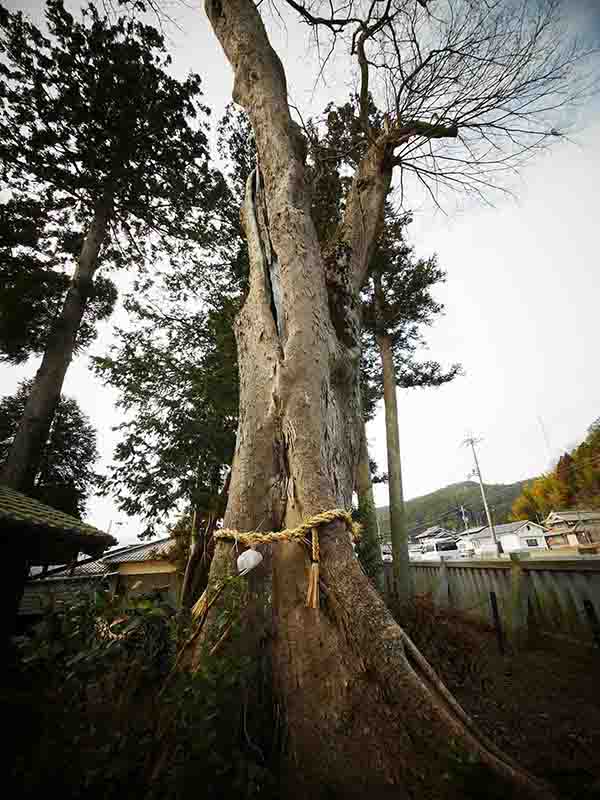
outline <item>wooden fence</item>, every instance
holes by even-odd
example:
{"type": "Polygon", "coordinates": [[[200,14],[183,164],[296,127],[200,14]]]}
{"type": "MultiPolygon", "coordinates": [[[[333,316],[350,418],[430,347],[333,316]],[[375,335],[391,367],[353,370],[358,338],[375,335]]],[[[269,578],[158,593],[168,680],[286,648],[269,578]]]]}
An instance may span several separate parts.
{"type": "MultiPolygon", "coordinates": [[[[493,624],[492,592],[495,598],[501,624],[507,636],[516,644],[532,633],[600,647],[600,557],[534,559],[511,553],[510,560],[458,560],[444,559],[411,563],[417,594],[429,594],[437,605],[456,609],[493,624]]],[[[388,562],[385,566],[387,593],[392,591],[392,565],[388,562]]]]}

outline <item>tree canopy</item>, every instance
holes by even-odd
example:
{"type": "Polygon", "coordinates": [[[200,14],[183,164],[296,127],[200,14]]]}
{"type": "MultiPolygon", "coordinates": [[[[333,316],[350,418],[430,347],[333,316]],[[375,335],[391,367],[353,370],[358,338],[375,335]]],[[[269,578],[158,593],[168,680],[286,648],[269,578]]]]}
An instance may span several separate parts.
{"type": "Polygon", "coordinates": [[[195,512],[202,518],[218,509],[223,513],[222,487],[232,461],[238,420],[239,380],[233,322],[247,289],[248,267],[247,248],[240,229],[239,211],[248,177],[256,162],[251,129],[244,114],[230,105],[218,125],[218,151],[225,165],[229,206],[224,235],[215,240],[211,259],[181,260],[140,279],[125,300],[130,326],[117,330],[117,342],[107,355],[93,360],[96,373],[120,392],[119,404],[127,418],[117,428],[121,437],[115,451],[113,465],[104,483],[104,491],[113,493],[121,507],[129,513],[140,514],[146,521],[146,534],[151,535],[174,511],[195,512]]]}
{"type": "MultiPolygon", "coordinates": [[[[62,0],[48,0],[46,7],[47,37],[21,13],[0,8],[0,140],[1,188],[8,192],[9,201],[0,206],[1,296],[0,345],[4,359],[17,363],[44,349],[52,323],[63,300],[90,222],[101,202],[110,205],[108,234],[99,256],[104,269],[135,265],[142,267],[189,256],[189,248],[211,244],[219,235],[228,207],[222,175],[210,167],[207,131],[208,108],[201,103],[201,80],[195,73],[180,81],[169,74],[171,60],[160,32],[128,15],[112,21],[91,4],[83,9],[79,21],[67,11],[62,0]]],[[[115,290],[108,278],[95,278],[77,343],[84,348],[92,339],[94,322],[109,315],[115,300],[115,290]]]]}
{"type": "Polygon", "coordinates": [[[415,259],[414,250],[406,241],[406,229],[412,220],[411,213],[395,214],[389,207],[374,254],[367,279],[361,294],[363,320],[361,378],[364,412],[367,419],[372,417],[376,403],[383,396],[383,377],[377,337],[388,336],[392,348],[397,385],[403,388],[439,386],[451,380],[462,371],[457,363],[446,370],[435,360],[423,360],[419,354],[427,348],[422,329],[431,326],[437,317],[443,313],[443,305],[434,299],[433,290],[446,279],[446,272],[439,267],[435,256],[415,259]]]}
{"type": "Polygon", "coordinates": [[[49,39],[21,13],[2,9],[0,46],[4,58],[0,67],[3,114],[0,119],[0,154],[5,178],[21,189],[31,189],[31,181],[51,188],[54,202],[73,209],[76,220],[91,212],[105,193],[111,194],[115,223],[132,237],[144,232],[199,235],[210,233],[198,225],[200,209],[211,208],[222,187],[220,174],[210,169],[205,124],[209,109],[201,103],[201,78],[195,73],[180,82],[167,72],[171,62],[162,34],[131,16],[123,16],[112,22],[92,4],[84,8],[78,21],[66,9],[62,0],[47,0],[46,19],[50,35],[49,39]]]}
{"type": "Polygon", "coordinates": [[[141,515],[147,521],[147,533],[152,533],[156,525],[164,524],[175,509],[198,508],[202,514],[210,512],[217,501],[234,451],[238,409],[237,361],[231,321],[238,305],[235,299],[220,298],[219,306],[191,311],[173,302],[167,303],[163,294],[160,306],[148,302],[128,301],[134,327],[119,331],[119,342],[108,356],[94,360],[96,372],[120,392],[119,405],[126,419],[116,427],[122,437],[115,450],[113,467],[104,489],[110,491],[127,513],[141,515]]]}
{"type": "Polygon", "coordinates": [[[99,268],[128,267],[132,278],[160,266],[174,270],[183,261],[201,270],[204,263],[214,264],[219,242],[229,238],[231,198],[222,174],[210,166],[206,119],[210,111],[201,104],[200,77],[195,73],[180,81],[170,74],[171,59],[161,33],[130,14],[117,17],[99,11],[92,3],[82,9],[79,20],[69,13],[61,0],[48,0],[46,7],[47,37],[21,13],[0,9],[0,105],[0,156],[3,184],[9,195],[6,214],[14,216],[17,203],[35,210],[37,227],[22,226],[22,238],[4,242],[10,279],[2,299],[8,306],[1,330],[8,359],[21,361],[31,352],[43,351],[43,357],[2,475],[4,482],[25,492],[29,489],[73,353],[91,339],[94,321],[109,314],[115,299],[115,288],[95,275],[99,268]],[[40,300],[35,281],[56,272],[69,274],[68,286],[63,275],[49,277],[53,291],[40,300]],[[36,321],[29,329],[22,324],[26,316],[36,321]]]}
{"type": "Polygon", "coordinates": [[[484,0],[411,0],[377,3],[360,0],[329,2],[322,0],[281,0],[277,5],[307,24],[314,46],[314,73],[326,76],[329,64],[346,65],[357,88],[353,101],[351,134],[339,141],[338,152],[360,159],[359,141],[364,148],[378,139],[389,151],[390,161],[399,168],[400,188],[414,192],[419,186],[438,203],[444,188],[469,192],[486,201],[490,192],[502,187],[508,173],[520,167],[528,158],[574,127],[573,106],[587,100],[595,82],[590,64],[596,50],[574,34],[569,22],[569,4],[560,0],[484,0]]]}
{"type": "MultiPolygon", "coordinates": [[[[69,228],[63,229],[64,214],[47,212],[42,199],[30,195],[13,193],[12,197],[0,206],[0,361],[18,364],[44,351],[52,325],[59,314],[69,285],[69,274],[75,254],[69,238],[69,228]]],[[[111,315],[116,299],[116,287],[109,278],[98,276],[94,282],[76,341],[76,350],[82,350],[89,346],[95,335],[95,324],[111,315]]]]}

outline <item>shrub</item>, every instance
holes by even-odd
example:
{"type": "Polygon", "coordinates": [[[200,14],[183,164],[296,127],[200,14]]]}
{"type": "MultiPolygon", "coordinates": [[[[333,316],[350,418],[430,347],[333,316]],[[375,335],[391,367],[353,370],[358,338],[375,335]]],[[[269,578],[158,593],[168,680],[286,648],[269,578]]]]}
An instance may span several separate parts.
{"type": "Polygon", "coordinates": [[[94,598],[80,596],[63,609],[51,611],[20,645],[22,669],[21,683],[12,694],[15,796],[27,797],[49,792],[62,797],[110,800],[124,797],[185,800],[188,796],[208,798],[275,798],[276,782],[269,765],[273,755],[271,703],[267,698],[249,715],[248,689],[258,681],[257,669],[242,657],[216,656],[204,660],[202,670],[194,673],[176,671],[168,682],[180,644],[187,638],[190,620],[149,597],[123,603],[99,591],[94,598]]]}

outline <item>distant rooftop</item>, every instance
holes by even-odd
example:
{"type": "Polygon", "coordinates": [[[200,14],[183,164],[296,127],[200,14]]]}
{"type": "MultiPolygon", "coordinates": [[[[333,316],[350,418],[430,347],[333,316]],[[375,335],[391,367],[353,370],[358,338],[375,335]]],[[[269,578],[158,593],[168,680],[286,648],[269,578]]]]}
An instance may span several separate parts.
{"type": "Polygon", "coordinates": [[[486,526],[479,526],[471,528],[466,530],[459,533],[459,537],[462,539],[466,538],[470,538],[484,530],[486,526]]]}
{"type": "MultiPolygon", "coordinates": [[[[541,528],[542,526],[531,521],[525,520],[518,521],[493,526],[497,537],[513,533],[515,533],[526,525],[533,525],[541,528]]],[[[461,537],[462,539],[467,538],[471,540],[483,540],[492,537],[491,531],[488,525],[480,528],[471,529],[465,532],[461,537]]]]}
{"type": "Polygon", "coordinates": [[[114,571],[113,566],[120,563],[142,562],[160,559],[168,555],[174,544],[174,539],[167,537],[162,539],[144,543],[125,546],[106,553],[100,558],[94,560],[86,559],[77,564],[74,569],[70,567],[60,567],[47,573],[43,577],[40,573],[35,577],[42,579],[52,579],[63,580],[67,578],[100,577],[114,571]]]}
{"type": "Polygon", "coordinates": [[[544,521],[544,525],[550,525],[565,522],[589,522],[595,520],[600,520],[600,510],[567,510],[563,511],[552,511],[544,521]]]}
{"type": "Polygon", "coordinates": [[[103,556],[103,560],[111,564],[127,562],[139,562],[158,559],[166,557],[174,545],[175,541],[173,538],[167,537],[162,539],[136,545],[132,545],[116,550],[110,551],[103,556]]]}
{"type": "Polygon", "coordinates": [[[445,529],[439,526],[433,526],[428,528],[423,532],[413,537],[418,540],[426,539],[431,538],[439,538],[444,536],[452,535],[452,532],[445,529]]]}

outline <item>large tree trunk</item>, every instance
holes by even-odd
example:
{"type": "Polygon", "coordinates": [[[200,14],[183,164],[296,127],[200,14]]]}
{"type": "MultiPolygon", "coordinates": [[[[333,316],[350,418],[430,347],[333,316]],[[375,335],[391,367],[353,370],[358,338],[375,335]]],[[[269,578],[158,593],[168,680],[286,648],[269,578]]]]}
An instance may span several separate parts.
{"type": "Polygon", "coordinates": [[[397,398],[397,387],[392,347],[389,335],[379,335],[377,339],[382,362],[384,393],[388,474],[390,524],[393,562],[393,569],[395,589],[401,603],[410,601],[414,593],[414,588],[410,566],[408,548],[408,537],[403,494],[397,398]]]}
{"type": "MultiPolygon", "coordinates": [[[[243,219],[250,255],[250,291],[236,323],[240,378],[239,426],[224,527],[242,530],[276,530],[294,525],[303,517],[328,509],[350,506],[360,448],[358,291],[380,220],[360,219],[357,207],[381,214],[391,175],[384,148],[375,143],[360,168],[361,180],[356,181],[348,208],[360,226],[360,236],[349,222],[343,238],[353,246],[341,248],[336,276],[336,262],[324,263],[311,217],[302,140],[290,118],[283,67],[268,40],[260,15],[252,0],[207,0],[207,15],[235,72],[234,99],[246,108],[255,132],[259,167],[248,181],[243,219]]],[[[405,637],[361,569],[344,525],[336,523],[320,528],[322,597],[320,610],[305,607],[309,559],[301,543],[281,543],[272,547],[272,572],[267,561],[251,574],[250,587],[272,574],[272,622],[271,655],[274,687],[287,729],[285,762],[290,778],[285,797],[359,797],[369,788],[379,795],[445,798],[462,796],[444,774],[456,758],[475,756],[520,790],[520,796],[551,796],[539,785],[482,742],[449,698],[411,664],[405,651],[405,637]]],[[[237,545],[219,540],[211,568],[209,597],[233,568],[237,545]]],[[[218,631],[216,604],[204,627],[204,639],[192,657],[199,660],[218,631]]],[[[255,626],[244,620],[247,652],[259,643],[255,626]]]]}
{"type": "Polygon", "coordinates": [[[359,515],[362,526],[362,536],[357,546],[357,550],[360,561],[366,573],[371,579],[376,588],[382,593],[385,587],[381,547],[378,532],[378,525],[373,491],[366,433],[366,426],[363,422],[362,426],[359,458],[356,477],[356,490],[358,498],[359,515]]]}
{"type": "Polygon", "coordinates": [[[25,409],[0,477],[3,483],[23,492],[29,492],[34,485],[40,462],[60,397],[66,372],[73,356],[77,337],[97,266],[100,249],[105,238],[112,207],[111,198],[105,197],[98,207],[83,243],[77,267],[75,271],[61,311],[51,330],[41,364],[36,374],[25,409]]]}

